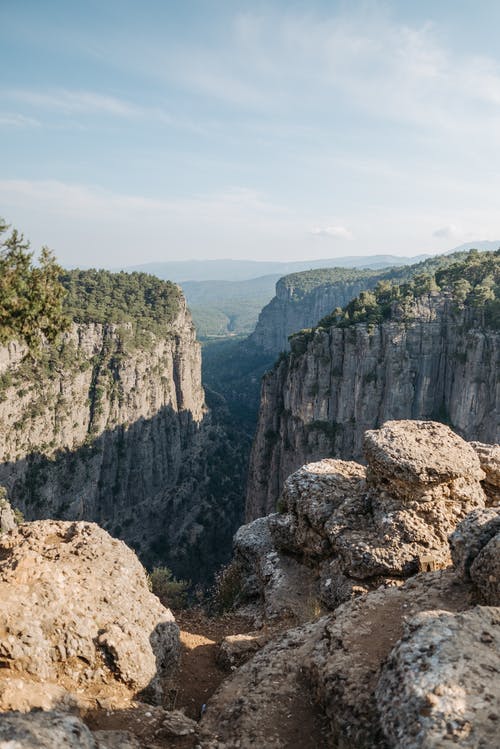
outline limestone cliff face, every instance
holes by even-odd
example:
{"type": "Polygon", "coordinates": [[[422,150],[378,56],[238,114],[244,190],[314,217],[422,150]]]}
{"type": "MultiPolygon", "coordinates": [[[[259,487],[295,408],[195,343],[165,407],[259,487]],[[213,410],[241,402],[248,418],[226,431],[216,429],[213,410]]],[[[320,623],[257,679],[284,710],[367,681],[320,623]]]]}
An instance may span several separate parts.
{"type": "Polygon", "coordinates": [[[261,311],[255,330],[249,340],[264,351],[277,355],[281,352],[289,350],[288,336],[305,328],[311,328],[321,319],[337,307],[343,307],[363,290],[374,288],[380,276],[365,274],[361,271],[359,280],[332,282],[321,284],[306,292],[301,287],[294,284],[290,277],[284,277],[276,283],[276,295],[261,311]]]}
{"type": "Polygon", "coordinates": [[[247,520],[273,511],[285,479],[302,464],[328,456],[361,459],[363,433],[391,419],[436,419],[445,422],[466,439],[496,443],[499,437],[500,390],[498,380],[500,357],[500,334],[477,325],[469,311],[457,312],[448,298],[440,294],[423,297],[416,303],[411,320],[386,322],[373,326],[360,324],[349,327],[318,328],[312,335],[299,336],[293,340],[291,353],[276,364],[275,369],[264,376],[258,427],[252,451],[247,492],[247,520]]]}
{"type": "Polygon", "coordinates": [[[145,561],[166,559],[183,574],[196,576],[189,563],[190,554],[195,554],[212,513],[208,512],[211,452],[221,447],[221,431],[210,423],[201,382],[201,355],[190,316],[183,299],[167,334],[144,333],[139,337],[128,324],[73,324],[57,348],[46,348],[36,360],[25,357],[26,350],[15,342],[0,350],[0,380],[2,387],[0,409],[0,484],[4,484],[13,503],[21,509],[27,519],[52,518],[94,520],[135,547],[145,561]]]}

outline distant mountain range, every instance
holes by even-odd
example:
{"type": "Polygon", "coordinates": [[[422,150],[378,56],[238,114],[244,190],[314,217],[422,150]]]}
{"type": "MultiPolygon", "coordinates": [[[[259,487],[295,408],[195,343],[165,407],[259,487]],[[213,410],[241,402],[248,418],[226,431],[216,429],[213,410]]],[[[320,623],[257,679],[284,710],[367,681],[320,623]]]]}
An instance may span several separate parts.
{"type": "Polygon", "coordinates": [[[264,276],[275,275],[281,276],[300,271],[331,267],[344,267],[377,269],[397,265],[404,265],[413,264],[425,259],[430,255],[422,255],[411,257],[404,257],[389,255],[371,255],[367,256],[349,256],[324,259],[287,262],[240,260],[227,259],[154,262],[125,267],[121,269],[128,272],[137,271],[153,274],[161,278],[178,282],[191,281],[242,281],[264,276]]]}
{"type": "MultiPolygon", "coordinates": [[[[128,272],[136,271],[150,273],[160,278],[175,281],[181,285],[191,310],[198,334],[201,339],[250,334],[253,330],[260,312],[274,296],[276,281],[291,274],[334,268],[348,268],[357,270],[378,271],[396,266],[409,266],[437,256],[423,254],[411,257],[388,255],[347,256],[335,258],[287,262],[240,260],[229,259],[153,262],[120,268],[128,272]]],[[[443,254],[464,251],[474,247],[480,250],[495,250],[500,246],[500,242],[477,241],[461,245],[443,254]]]]}
{"type": "MultiPolygon", "coordinates": [[[[153,262],[123,267],[118,270],[146,272],[175,282],[230,281],[234,282],[255,279],[259,277],[275,275],[279,277],[297,272],[322,268],[341,267],[371,269],[377,270],[392,266],[411,265],[432,257],[428,254],[422,254],[412,257],[382,254],[378,255],[353,256],[286,262],[225,259],[153,262]]],[[[500,241],[477,240],[463,244],[450,250],[446,254],[476,248],[482,250],[496,250],[500,245],[500,241]]]]}
{"type": "Polygon", "coordinates": [[[455,248],[442,254],[451,254],[455,252],[466,251],[472,249],[476,249],[484,251],[494,251],[500,248],[500,240],[491,241],[487,240],[481,240],[472,242],[465,243],[455,248]]]}

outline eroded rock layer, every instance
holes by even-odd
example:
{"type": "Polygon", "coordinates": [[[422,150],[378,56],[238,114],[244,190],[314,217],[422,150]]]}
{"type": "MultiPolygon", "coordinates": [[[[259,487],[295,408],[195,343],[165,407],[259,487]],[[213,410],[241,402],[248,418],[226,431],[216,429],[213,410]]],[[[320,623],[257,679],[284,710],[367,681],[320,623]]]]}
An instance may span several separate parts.
{"type": "Polygon", "coordinates": [[[293,340],[291,353],[278,361],[274,369],[265,376],[262,385],[259,421],[251,456],[247,492],[246,518],[250,520],[275,510],[276,502],[287,476],[304,464],[328,456],[361,459],[364,433],[391,419],[433,419],[449,423],[464,439],[497,442],[500,433],[499,418],[500,407],[497,374],[500,367],[500,337],[497,331],[483,327],[465,310],[458,310],[452,300],[441,294],[431,294],[416,301],[408,318],[402,321],[393,320],[371,325],[362,323],[346,327],[319,327],[312,333],[297,336],[293,340]]]}
{"type": "Polygon", "coordinates": [[[259,601],[268,617],[274,611],[298,613],[297,594],[310,601],[315,599],[328,608],[334,608],[351,597],[376,588],[381,584],[396,584],[419,571],[431,571],[451,565],[448,537],[465,517],[474,510],[483,511],[488,501],[483,486],[485,475],[475,449],[444,425],[435,421],[389,421],[380,429],[366,432],[364,442],[366,468],[354,462],[329,459],[305,465],[287,479],[278,503],[279,511],[240,528],[235,538],[235,566],[241,570],[242,581],[241,596],[259,601]],[[301,585],[291,584],[291,575],[303,581],[301,585]]]}
{"type": "Polygon", "coordinates": [[[235,539],[235,569],[242,573],[241,602],[254,600],[254,610],[271,626],[287,626],[290,617],[306,623],[273,638],[229,678],[210,702],[202,723],[207,745],[214,749],[245,749],[263,744],[279,749],[294,745],[348,749],[439,749],[447,744],[486,749],[497,746],[500,733],[498,728],[500,608],[500,507],[492,505],[483,488],[485,477],[477,451],[441,424],[424,422],[389,422],[381,429],[366,434],[367,470],[351,462],[328,460],[305,466],[287,480],[280,502],[281,513],[258,519],[240,529],[235,539]],[[333,588],[337,595],[322,598],[333,611],[311,623],[321,612],[301,609],[300,597],[315,574],[321,590],[333,588]],[[296,566],[293,577],[289,572],[290,561],[296,566]],[[324,582],[325,564],[331,576],[324,582]],[[302,727],[302,743],[295,737],[302,727]]]}
{"type": "Polygon", "coordinates": [[[231,471],[238,472],[238,446],[230,443],[223,430],[212,421],[205,404],[201,378],[201,356],[190,314],[180,294],[177,313],[161,334],[141,330],[130,323],[74,324],[57,346],[44,349],[33,358],[24,347],[14,342],[0,349],[0,485],[6,486],[12,505],[20,508],[27,519],[53,518],[95,521],[134,547],[148,565],[168,562],[178,575],[197,580],[213,571],[241,516],[239,487],[232,488],[231,471]]]}
{"type": "Polygon", "coordinates": [[[153,700],[161,698],[164,683],[174,667],[178,653],[178,629],[173,616],[149,590],[146,574],[134,553],[95,524],[80,522],[39,521],[24,524],[0,537],[0,710],[28,710],[33,707],[49,709],[62,704],[66,706],[92,704],[97,700],[124,700],[145,690],[153,700]]]}

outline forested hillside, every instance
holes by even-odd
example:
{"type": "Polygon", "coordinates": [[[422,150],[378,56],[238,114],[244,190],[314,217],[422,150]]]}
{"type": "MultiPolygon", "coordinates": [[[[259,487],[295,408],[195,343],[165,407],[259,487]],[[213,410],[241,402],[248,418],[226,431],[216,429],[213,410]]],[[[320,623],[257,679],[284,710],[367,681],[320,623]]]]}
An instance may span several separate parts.
{"type": "Polygon", "coordinates": [[[380,282],[399,283],[410,280],[415,275],[432,273],[439,268],[443,268],[464,258],[466,252],[457,252],[452,254],[435,256],[414,264],[375,270],[354,268],[325,268],[291,274],[280,279],[276,285],[276,295],[261,312],[255,330],[250,338],[251,343],[269,353],[277,356],[281,352],[289,349],[289,336],[303,329],[314,327],[320,319],[329,314],[336,308],[343,308],[363,291],[371,290],[380,282]]]}

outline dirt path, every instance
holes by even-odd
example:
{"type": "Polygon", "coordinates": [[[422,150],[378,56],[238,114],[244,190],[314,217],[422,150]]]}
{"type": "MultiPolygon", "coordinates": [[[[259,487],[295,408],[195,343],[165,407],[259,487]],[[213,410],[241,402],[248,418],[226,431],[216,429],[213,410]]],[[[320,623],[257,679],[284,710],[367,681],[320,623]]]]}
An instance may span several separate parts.
{"type": "Polygon", "coordinates": [[[232,615],[224,615],[215,619],[208,617],[196,608],[175,613],[176,620],[180,628],[181,656],[178,670],[173,676],[174,686],[170,693],[170,708],[182,709],[191,719],[199,720],[202,708],[228,674],[216,662],[218,646],[225,636],[249,631],[250,627],[248,620],[232,615]]]}
{"type": "MultiPolygon", "coordinates": [[[[203,708],[228,676],[228,671],[219,666],[216,660],[221,640],[228,635],[247,632],[251,629],[248,620],[232,615],[210,618],[198,609],[192,609],[174,613],[180,629],[181,653],[179,665],[173,674],[164,707],[168,710],[179,710],[194,721],[199,721],[203,708]]],[[[324,736],[324,717],[317,706],[312,704],[307,687],[300,684],[301,678],[298,672],[288,685],[289,668],[283,667],[283,685],[279,673],[270,674],[268,680],[275,691],[271,699],[262,703],[262,713],[256,717],[262,733],[275,741],[279,735],[280,744],[291,749],[323,749],[329,745],[324,736]]],[[[128,731],[137,737],[141,747],[152,749],[193,749],[204,744],[195,735],[173,736],[165,731],[163,710],[146,704],[136,703],[120,710],[92,710],[84,719],[92,730],[128,731]]],[[[239,688],[237,681],[226,686],[225,698],[233,699],[232,691],[238,694],[239,688]]]]}
{"type": "MultiPolygon", "coordinates": [[[[200,609],[173,612],[180,628],[181,654],[178,668],[172,675],[171,685],[164,707],[169,710],[178,709],[197,722],[200,719],[202,708],[229,673],[217,665],[216,658],[219,644],[226,635],[246,632],[249,628],[248,620],[232,615],[225,615],[215,619],[207,617],[200,609]]],[[[164,717],[163,709],[141,703],[129,704],[120,709],[108,709],[90,710],[84,717],[85,722],[93,731],[128,731],[136,737],[141,747],[160,749],[192,749],[198,743],[196,738],[191,736],[182,736],[174,737],[166,733],[163,721],[164,717]]]]}

